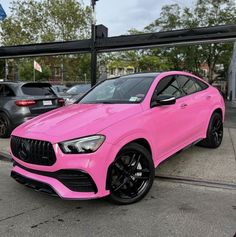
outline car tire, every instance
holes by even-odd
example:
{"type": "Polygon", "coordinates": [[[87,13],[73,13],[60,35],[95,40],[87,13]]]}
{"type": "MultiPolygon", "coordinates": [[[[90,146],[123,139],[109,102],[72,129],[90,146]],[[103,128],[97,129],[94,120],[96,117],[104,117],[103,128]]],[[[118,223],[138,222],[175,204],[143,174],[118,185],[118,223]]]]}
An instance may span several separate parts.
{"type": "Polygon", "coordinates": [[[221,145],[223,138],[223,124],[222,117],[218,112],[217,114],[216,112],[212,114],[208,127],[207,133],[207,137],[201,141],[198,145],[203,147],[212,148],[217,148],[221,145]]]}
{"type": "Polygon", "coordinates": [[[12,129],[11,123],[8,117],[5,113],[0,113],[0,138],[8,138],[10,136],[12,129]]]}
{"type": "Polygon", "coordinates": [[[146,148],[138,144],[134,143],[130,143],[120,150],[115,160],[112,164],[109,169],[109,174],[108,183],[110,191],[109,200],[116,204],[123,205],[131,204],[137,202],[143,198],[149,191],[153,183],[155,174],[155,170],[151,154],[146,148]]]}

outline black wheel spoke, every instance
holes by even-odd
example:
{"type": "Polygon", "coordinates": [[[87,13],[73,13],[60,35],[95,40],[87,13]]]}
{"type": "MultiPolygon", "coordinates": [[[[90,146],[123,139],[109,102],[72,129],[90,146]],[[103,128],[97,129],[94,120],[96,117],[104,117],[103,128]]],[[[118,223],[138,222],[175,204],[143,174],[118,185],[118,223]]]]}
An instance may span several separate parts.
{"type": "Polygon", "coordinates": [[[138,167],[140,159],[142,155],[140,153],[134,165],[133,167],[132,165],[132,170],[135,171],[138,167]]]}
{"type": "Polygon", "coordinates": [[[135,175],[134,178],[137,180],[148,180],[149,178],[150,177],[143,176],[139,176],[135,175]]]}
{"type": "Polygon", "coordinates": [[[213,126],[212,131],[213,138],[216,144],[220,144],[222,140],[223,136],[223,125],[221,119],[216,119],[213,126]]]}
{"type": "Polygon", "coordinates": [[[221,122],[219,120],[218,123],[216,125],[216,130],[219,131],[221,127],[221,122]]]}
{"type": "Polygon", "coordinates": [[[136,169],[136,173],[140,173],[138,172],[143,173],[150,173],[150,170],[146,168],[144,169],[136,169]]]}
{"type": "Polygon", "coordinates": [[[114,189],[114,192],[118,191],[120,189],[127,183],[128,179],[126,177],[123,182],[117,187],[114,189]]]}
{"type": "Polygon", "coordinates": [[[122,167],[117,163],[115,163],[114,166],[116,169],[122,172],[123,172],[123,167],[122,167]]]}
{"type": "Polygon", "coordinates": [[[136,154],[135,152],[130,160],[129,165],[130,166],[131,166],[135,160],[136,154]]]}

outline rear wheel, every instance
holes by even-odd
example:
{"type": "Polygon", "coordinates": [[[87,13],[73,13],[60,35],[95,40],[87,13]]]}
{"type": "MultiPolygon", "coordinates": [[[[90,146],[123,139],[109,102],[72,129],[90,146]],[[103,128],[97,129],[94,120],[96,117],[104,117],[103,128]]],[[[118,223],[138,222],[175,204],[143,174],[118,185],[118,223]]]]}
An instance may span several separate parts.
{"type": "Polygon", "coordinates": [[[6,138],[10,136],[11,132],[11,124],[9,119],[4,113],[0,113],[0,138],[6,138]]]}
{"type": "Polygon", "coordinates": [[[123,148],[119,153],[116,158],[110,169],[109,185],[110,189],[110,200],[118,204],[129,204],[134,203],[140,200],[147,194],[151,187],[153,183],[155,171],[153,161],[150,153],[147,149],[140,145],[135,143],[131,143],[123,148]]]}
{"type": "Polygon", "coordinates": [[[207,137],[198,144],[201,146],[211,148],[217,148],[221,145],[223,138],[223,127],[222,116],[218,113],[213,113],[213,114],[210,120],[207,132],[207,137]]]}

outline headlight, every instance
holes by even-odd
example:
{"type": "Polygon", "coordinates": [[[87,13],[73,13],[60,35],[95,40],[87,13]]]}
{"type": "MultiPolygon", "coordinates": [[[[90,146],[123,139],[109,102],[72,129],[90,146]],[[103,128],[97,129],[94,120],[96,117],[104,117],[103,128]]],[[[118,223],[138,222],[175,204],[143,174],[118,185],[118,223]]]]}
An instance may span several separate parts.
{"type": "Polygon", "coordinates": [[[103,143],[105,139],[105,136],[99,135],[94,135],[96,136],[91,136],[73,140],[63,142],[59,143],[60,148],[62,149],[63,153],[70,154],[71,154],[92,153],[96,151],[103,143]]]}

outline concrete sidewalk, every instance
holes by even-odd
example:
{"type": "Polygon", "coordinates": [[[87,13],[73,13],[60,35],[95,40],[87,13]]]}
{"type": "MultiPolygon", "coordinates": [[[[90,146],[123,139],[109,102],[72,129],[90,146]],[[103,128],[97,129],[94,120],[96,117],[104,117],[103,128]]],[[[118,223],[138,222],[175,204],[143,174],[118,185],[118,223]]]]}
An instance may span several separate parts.
{"type": "MultiPolygon", "coordinates": [[[[209,182],[216,182],[222,184],[229,184],[236,185],[236,129],[230,128],[225,128],[224,137],[222,145],[217,149],[209,149],[195,146],[188,149],[168,159],[161,164],[159,166],[156,170],[156,176],[163,177],[191,180],[195,180],[209,182]]],[[[9,148],[9,139],[0,139],[0,159],[4,157],[5,160],[9,158],[8,152],[9,148]]]]}
{"type": "Polygon", "coordinates": [[[224,137],[222,145],[217,149],[210,149],[194,146],[168,159],[161,164],[159,166],[156,170],[156,175],[162,177],[164,176],[183,179],[190,179],[221,183],[224,184],[232,184],[236,185],[236,129],[228,128],[224,128],[224,137]]]}

